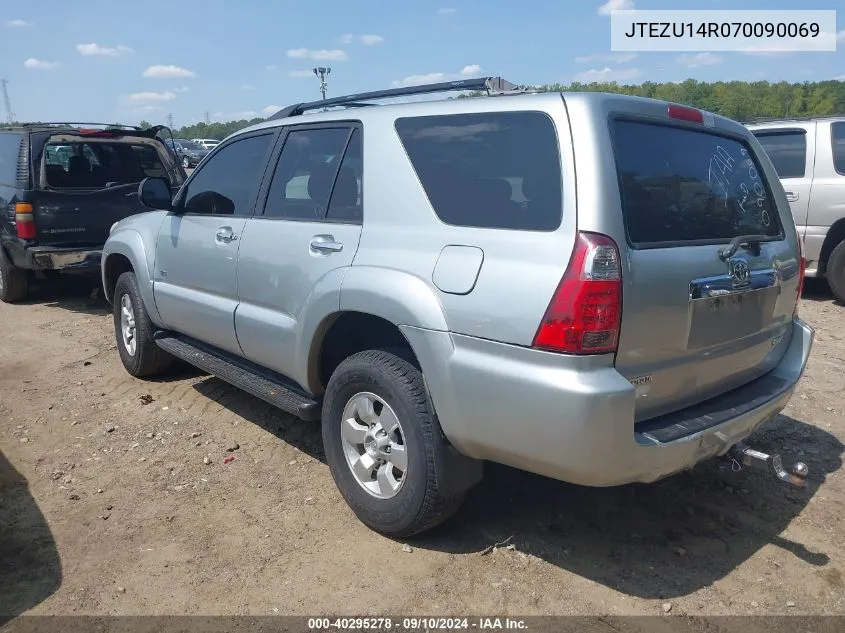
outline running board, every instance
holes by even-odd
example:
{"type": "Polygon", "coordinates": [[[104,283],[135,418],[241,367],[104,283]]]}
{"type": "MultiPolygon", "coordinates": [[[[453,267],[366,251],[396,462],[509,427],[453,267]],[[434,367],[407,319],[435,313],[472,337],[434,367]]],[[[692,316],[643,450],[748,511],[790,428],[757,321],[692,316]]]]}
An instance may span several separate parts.
{"type": "Polygon", "coordinates": [[[154,340],[159,347],[174,356],[203,370],[264,401],[304,420],[320,420],[320,406],[319,402],[305,394],[291,381],[283,376],[189,338],[168,332],[157,332],[154,340]]]}

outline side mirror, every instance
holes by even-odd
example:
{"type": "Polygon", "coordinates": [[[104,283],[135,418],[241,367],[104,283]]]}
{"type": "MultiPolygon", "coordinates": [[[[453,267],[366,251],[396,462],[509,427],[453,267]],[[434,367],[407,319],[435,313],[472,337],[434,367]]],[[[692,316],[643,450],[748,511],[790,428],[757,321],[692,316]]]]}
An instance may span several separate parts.
{"type": "Polygon", "coordinates": [[[170,182],[164,178],[154,177],[147,177],[139,184],[138,195],[139,199],[143,205],[151,209],[160,210],[172,210],[172,195],[170,182]]]}

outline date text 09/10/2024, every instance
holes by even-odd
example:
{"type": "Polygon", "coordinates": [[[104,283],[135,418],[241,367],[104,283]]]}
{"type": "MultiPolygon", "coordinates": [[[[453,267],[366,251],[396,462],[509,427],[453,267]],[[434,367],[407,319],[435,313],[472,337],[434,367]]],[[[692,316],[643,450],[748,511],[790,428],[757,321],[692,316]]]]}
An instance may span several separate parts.
{"type": "Polygon", "coordinates": [[[307,624],[309,630],[395,631],[399,632],[449,630],[524,630],[528,628],[526,622],[522,619],[491,617],[457,618],[439,617],[406,617],[400,618],[378,617],[361,618],[351,617],[342,618],[309,618],[307,624]]]}

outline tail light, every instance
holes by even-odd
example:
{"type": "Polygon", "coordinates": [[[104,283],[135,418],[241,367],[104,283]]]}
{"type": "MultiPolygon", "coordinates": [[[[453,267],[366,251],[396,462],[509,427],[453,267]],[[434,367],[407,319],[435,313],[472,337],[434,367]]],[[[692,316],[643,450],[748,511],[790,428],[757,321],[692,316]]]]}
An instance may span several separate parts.
{"type": "Polygon", "coordinates": [[[22,239],[33,239],[37,236],[32,203],[17,202],[15,206],[15,219],[17,236],[22,239]]]}
{"type": "Polygon", "coordinates": [[[669,117],[677,120],[681,120],[689,122],[703,124],[704,122],[704,115],[702,111],[695,108],[673,104],[668,106],[667,113],[669,117]]]}
{"type": "Polygon", "coordinates": [[[597,354],[613,352],[617,349],[621,319],[622,279],[620,258],[617,246],[611,238],[601,234],[581,232],[577,237],[574,251],[568,266],[551,300],[533,341],[533,347],[570,354],[597,354]]]}

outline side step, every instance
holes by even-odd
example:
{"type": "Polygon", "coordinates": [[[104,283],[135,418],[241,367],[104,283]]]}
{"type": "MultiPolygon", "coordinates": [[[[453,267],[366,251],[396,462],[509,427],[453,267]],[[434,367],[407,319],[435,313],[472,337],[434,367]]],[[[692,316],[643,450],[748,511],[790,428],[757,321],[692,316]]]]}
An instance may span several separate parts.
{"type": "Polygon", "coordinates": [[[176,357],[201,369],[283,410],[304,420],[320,420],[320,403],[304,393],[291,381],[283,376],[184,336],[168,332],[158,332],[155,337],[155,341],[159,347],[176,357]]]}

